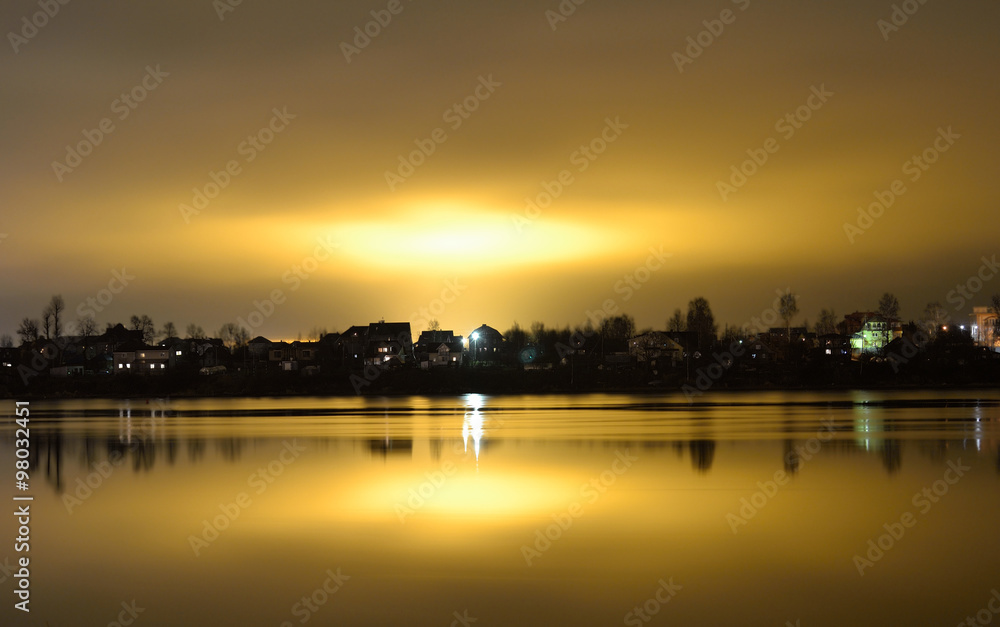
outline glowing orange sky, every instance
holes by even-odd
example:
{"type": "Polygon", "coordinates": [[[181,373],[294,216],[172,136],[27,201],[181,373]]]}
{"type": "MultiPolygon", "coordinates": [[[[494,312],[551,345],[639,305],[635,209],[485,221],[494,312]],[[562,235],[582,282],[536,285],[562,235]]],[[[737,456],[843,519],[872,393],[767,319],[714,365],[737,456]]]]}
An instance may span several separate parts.
{"type": "MultiPolygon", "coordinates": [[[[800,322],[831,306],[839,313],[873,308],[884,290],[899,295],[905,317],[916,318],[929,300],[942,301],[997,251],[996,162],[1000,7],[989,1],[925,4],[886,40],[877,21],[891,19],[891,2],[586,2],[553,30],[546,15],[558,2],[410,2],[348,63],[342,49],[386,2],[242,3],[220,20],[211,2],[199,0],[147,6],[67,4],[29,39],[8,38],[0,73],[5,114],[0,119],[0,169],[2,301],[0,332],[13,334],[22,316],[37,317],[52,293],[63,294],[70,318],[123,267],[136,279],[95,317],[101,326],[143,313],[181,328],[194,321],[210,332],[250,312],[276,288],[287,298],[254,334],[288,338],[317,326],[337,330],[379,319],[420,321],[419,309],[435,306],[440,324],[464,334],[483,322],[504,330],[512,323],[580,324],[609,297],[642,326],[662,327],[672,311],[700,294],[708,298],[720,323],[740,324],[769,306],[778,287],[800,294],[800,322]],[[843,228],[898,178],[908,188],[854,243],[843,228]],[[105,118],[114,126],[72,172],[53,166],[105,118]],[[680,72],[675,57],[726,9],[734,19],[680,72]],[[671,255],[639,290],[616,290],[616,283],[646,263],[651,247],[671,255]],[[766,163],[724,199],[719,186],[752,153],[760,155],[773,137],[766,163]],[[943,127],[959,135],[914,182],[910,159],[933,145],[943,127]],[[182,209],[233,161],[225,188],[195,215],[182,209]],[[435,148],[404,182],[386,183],[418,142],[435,148]],[[132,110],[118,99],[145,79],[150,91],[132,110]],[[816,106],[798,128],[780,124],[785,115],[810,102],[816,106]],[[555,191],[551,204],[526,218],[526,200],[539,194],[555,191]],[[338,244],[328,257],[312,266],[319,240],[338,244]],[[435,304],[451,280],[464,286],[457,297],[435,304]],[[589,158],[579,150],[603,135],[604,151],[589,158]],[[268,145],[243,142],[271,124],[268,145]],[[471,97],[476,110],[463,115],[451,107],[471,97]],[[815,87],[833,95],[809,101],[815,87]]],[[[19,0],[0,9],[3,30],[18,34],[38,4],[19,0]]],[[[970,304],[985,304],[1000,282],[986,285],[970,304]]]]}

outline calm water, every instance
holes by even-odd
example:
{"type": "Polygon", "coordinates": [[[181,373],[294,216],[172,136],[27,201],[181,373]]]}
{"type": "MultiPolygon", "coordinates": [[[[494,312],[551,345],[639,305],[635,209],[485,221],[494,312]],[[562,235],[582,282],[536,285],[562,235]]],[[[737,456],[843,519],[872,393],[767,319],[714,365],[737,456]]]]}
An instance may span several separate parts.
{"type": "Polygon", "coordinates": [[[693,407],[679,397],[582,396],[328,399],[93,400],[31,403],[31,490],[15,492],[13,403],[4,401],[0,448],[0,498],[31,494],[30,615],[13,610],[16,519],[6,515],[0,525],[1,625],[311,625],[787,625],[956,625],[970,616],[991,617],[990,599],[1000,587],[1000,393],[968,392],[760,394],[705,396],[693,407]]]}

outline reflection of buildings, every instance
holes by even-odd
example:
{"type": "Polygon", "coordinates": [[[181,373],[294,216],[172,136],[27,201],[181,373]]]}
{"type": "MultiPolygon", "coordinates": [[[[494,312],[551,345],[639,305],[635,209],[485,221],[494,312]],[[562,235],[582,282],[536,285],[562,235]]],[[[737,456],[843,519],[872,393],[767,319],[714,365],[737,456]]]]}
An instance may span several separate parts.
{"type": "Polygon", "coordinates": [[[704,473],[708,472],[711,468],[714,459],[715,445],[715,440],[692,440],[689,444],[693,468],[698,471],[704,473]]]}

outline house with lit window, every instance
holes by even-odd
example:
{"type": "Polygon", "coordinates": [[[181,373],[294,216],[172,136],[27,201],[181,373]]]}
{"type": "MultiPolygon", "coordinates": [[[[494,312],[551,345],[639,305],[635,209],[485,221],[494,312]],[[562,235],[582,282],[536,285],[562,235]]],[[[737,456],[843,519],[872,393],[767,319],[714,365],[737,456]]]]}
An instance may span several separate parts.
{"type": "Polygon", "coordinates": [[[474,365],[492,365],[502,363],[506,339],[498,330],[484,324],[470,333],[468,346],[470,362],[474,365]]]}
{"type": "Polygon", "coordinates": [[[897,321],[887,319],[875,312],[856,312],[846,315],[840,326],[845,334],[850,336],[853,358],[857,359],[864,354],[871,354],[880,352],[893,338],[902,334],[897,321]]]}
{"type": "Polygon", "coordinates": [[[365,354],[365,365],[402,365],[412,361],[413,349],[411,330],[409,322],[386,322],[382,320],[376,323],[369,324],[367,335],[367,346],[365,354]]]}
{"type": "Polygon", "coordinates": [[[674,340],[665,332],[655,331],[630,338],[628,343],[629,353],[638,363],[651,363],[656,362],[664,365],[668,364],[674,366],[682,360],[684,351],[683,346],[674,340]]]}
{"type": "Polygon", "coordinates": [[[140,374],[164,374],[170,359],[168,348],[161,346],[148,346],[139,342],[129,341],[120,345],[114,350],[112,366],[115,374],[135,373],[140,374]]]}
{"type": "Polygon", "coordinates": [[[977,306],[973,308],[971,324],[971,334],[973,339],[977,345],[987,347],[996,352],[1000,352],[1000,327],[997,326],[998,320],[997,314],[993,312],[992,307],[981,306],[977,306]]]}
{"type": "Polygon", "coordinates": [[[462,336],[456,336],[452,330],[430,330],[422,332],[414,346],[414,356],[421,368],[426,369],[433,367],[450,366],[459,366],[463,363],[464,345],[464,340],[462,336]]]}

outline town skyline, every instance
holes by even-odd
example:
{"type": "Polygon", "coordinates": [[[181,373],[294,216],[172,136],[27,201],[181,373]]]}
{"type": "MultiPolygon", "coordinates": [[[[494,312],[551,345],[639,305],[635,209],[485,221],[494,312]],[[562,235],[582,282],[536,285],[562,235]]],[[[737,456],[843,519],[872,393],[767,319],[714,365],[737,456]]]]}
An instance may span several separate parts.
{"type": "MultiPolygon", "coordinates": [[[[185,0],[163,7],[62,5],[47,12],[35,1],[17,1],[0,8],[8,59],[1,69],[8,107],[3,132],[0,238],[0,332],[13,333],[21,317],[60,292],[71,309],[107,288],[118,272],[135,278],[98,314],[119,320],[153,310],[161,320],[195,320],[207,329],[249,315],[276,288],[287,298],[260,332],[291,338],[325,318],[330,329],[359,319],[405,319],[436,301],[452,280],[468,287],[435,318],[460,330],[491,320],[577,325],[607,298],[617,299],[642,327],[656,327],[694,293],[709,299],[718,318],[736,325],[766,309],[776,288],[799,291],[802,311],[865,309],[888,290],[899,296],[904,317],[918,317],[927,301],[943,302],[995,256],[996,183],[991,164],[1000,133],[991,105],[996,101],[997,5],[981,0],[957,6],[849,1],[832,6],[737,1],[630,4],[511,2],[502,7],[384,2],[298,3],[294,10],[270,5],[185,0]],[[615,286],[645,265],[651,248],[663,257],[627,301],[615,286]]],[[[984,280],[979,296],[1000,290],[984,280]]]]}

